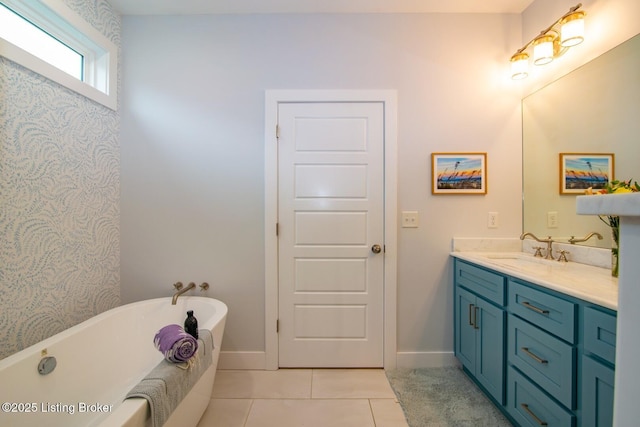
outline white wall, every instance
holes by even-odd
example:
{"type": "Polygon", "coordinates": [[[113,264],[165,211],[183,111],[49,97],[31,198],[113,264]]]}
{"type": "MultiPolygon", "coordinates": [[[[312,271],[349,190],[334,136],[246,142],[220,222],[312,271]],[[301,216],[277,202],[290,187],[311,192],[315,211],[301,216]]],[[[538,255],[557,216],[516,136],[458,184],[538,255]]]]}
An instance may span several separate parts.
{"type": "Polygon", "coordinates": [[[452,269],[448,254],[452,236],[513,237],[521,232],[521,184],[520,87],[510,80],[508,59],[520,42],[520,17],[516,15],[424,15],[284,15],[123,17],[122,172],[122,226],[121,255],[122,296],[124,302],[172,294],[171,284],[178,280],[212,283],[210,294],[226,302],[230,309],[223,351],[264,351],[263,151],[264,93],[265,89],[394,89],[398,91],[399,210],[419,210],[421,228],[399,230],[398,267],[398,350],[415,363],[429,363],[429,353],[452,352],[452,269]],[[438,151],[484,151],[488,153],[488,194],[484,196],[431,196],[430,191],[430,153],[438,151]],[[500,212],[500,228],[486,229],[488,211],[500,212]]]}

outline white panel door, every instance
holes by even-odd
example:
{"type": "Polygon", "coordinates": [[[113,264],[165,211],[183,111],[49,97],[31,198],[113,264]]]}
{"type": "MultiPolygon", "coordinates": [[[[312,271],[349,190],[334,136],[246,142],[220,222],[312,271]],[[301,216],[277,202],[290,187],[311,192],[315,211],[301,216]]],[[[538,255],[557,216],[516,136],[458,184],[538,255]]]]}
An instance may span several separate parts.
{"type": "Polygon", "coordinates": [[[279,296],[279,367],[383,367],[384,253],[372,250],[374,245],[384,246],[384,104],[379,102],[357,102],[349,103],[312,102],[306,103],[280,103],[278,107],[279,144],[278,148],[279,296]]]}

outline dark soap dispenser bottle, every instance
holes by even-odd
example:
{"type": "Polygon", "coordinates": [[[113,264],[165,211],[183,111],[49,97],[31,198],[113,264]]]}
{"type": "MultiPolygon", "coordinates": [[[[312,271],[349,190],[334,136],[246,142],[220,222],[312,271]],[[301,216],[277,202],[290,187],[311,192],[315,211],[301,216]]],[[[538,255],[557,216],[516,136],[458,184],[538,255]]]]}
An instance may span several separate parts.
{"type": "Polygon", "coordinates": [[[184,326],[185,331],[191,335],[195,338],[198,339],[198,323],[197,319],[193,316],[193,310],[189,310],[188,312],[187,310],[187,318],[185,319],[184,326]]]}

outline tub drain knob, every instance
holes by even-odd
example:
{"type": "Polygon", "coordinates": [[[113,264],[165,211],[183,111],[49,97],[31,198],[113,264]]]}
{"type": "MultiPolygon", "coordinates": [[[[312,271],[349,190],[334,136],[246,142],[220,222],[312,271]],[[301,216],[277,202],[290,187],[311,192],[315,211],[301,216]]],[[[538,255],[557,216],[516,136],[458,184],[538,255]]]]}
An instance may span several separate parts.
{"type": "Polygon", "coordinates": [[[42,358],[40,362],[39,361],[38,370],[39,374],[44,375],[46,375],[50,373],[56,368],[57,362],[55,357],[51,356],[47,356],[47,357],[42,358]]]}

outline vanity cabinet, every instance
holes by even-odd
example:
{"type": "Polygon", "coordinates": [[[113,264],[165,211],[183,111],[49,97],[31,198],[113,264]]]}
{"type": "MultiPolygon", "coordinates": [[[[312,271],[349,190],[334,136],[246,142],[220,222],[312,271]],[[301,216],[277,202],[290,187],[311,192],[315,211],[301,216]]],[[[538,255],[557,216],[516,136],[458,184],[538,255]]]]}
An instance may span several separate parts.
{"type": "Polygon", "coordinates": [[[455,307],[455,353],[467,372],[490,396],[510,420],[517,426],[538,426],[542,425],[566,427],[589,426],[612,426],[614,385],[616,330],[616,312],[530,282],[456,258],[454,263],[455,281],[454,287],[455,307]]]}
{"type": "Polygon", "coordinates": [[[505,323],[506,312],[503,307],[505,300],[505,278],[500,275],[487,271],[466,263],[460,262],[456,268],[457,285],[455,289],[456,311],[455,325],[456,331],[455,349],[458,358],[464,366],[499,404],[504,404],[505,397],[504,378],[504,357],[505,323]]]}
{"type": "Polygon", "coordinates": [[[582,355],[582,404],[583,410],[581,426],[598,427],[605,427],[612,426],[613,416],[614,390],[614,368],[598,362],[590,357],[582,355]]]}
{"type": "Polygon", "coordinates": [[[583,409],[581,426],[594,427],[607,427],[612,425],[613,414],[615,346],[616,342],[616,316],[614,312],[592,307],[584,307],[584,353],[581,359],[581,405],[583,409]]]}

